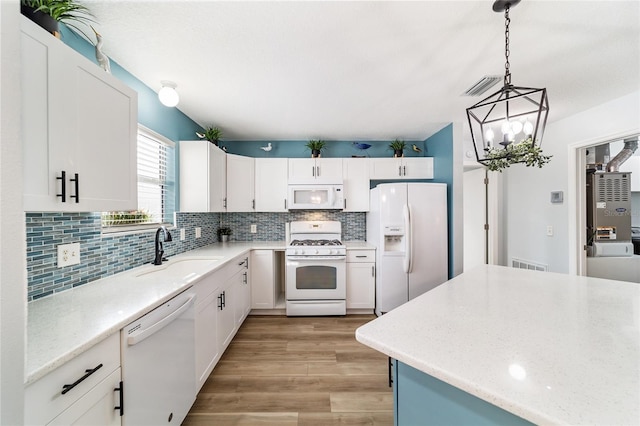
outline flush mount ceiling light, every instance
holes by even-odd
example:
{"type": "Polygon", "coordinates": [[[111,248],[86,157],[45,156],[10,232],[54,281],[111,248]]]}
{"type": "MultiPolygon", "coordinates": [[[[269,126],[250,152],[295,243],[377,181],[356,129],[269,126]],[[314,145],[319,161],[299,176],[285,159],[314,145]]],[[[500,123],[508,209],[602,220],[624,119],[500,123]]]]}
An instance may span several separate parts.
{"type": "Polygon", "coordinates": [[[528,166],[542,167],[552,157],[543,155],[540,146],[546,124],[549,108],[546,88],[540,89],[511,85],[509,38],[509,10],[521,0],[496,0],[493,5],[493,11],[505,13],[505,66],[504,85],[500,90],[482,100],[466,110],[477,160],[492,170],[501,170],[515,163],[524,163],[528,166]]]}
{"type": "Polygon", "coordinates": [[[159,101],[164,105],[168,107],[175,107],[179,102],[179,96],[176,90],[177,85],[173,82],[164,80],[160,82],[162,87],[158,93],[159,101]]]}

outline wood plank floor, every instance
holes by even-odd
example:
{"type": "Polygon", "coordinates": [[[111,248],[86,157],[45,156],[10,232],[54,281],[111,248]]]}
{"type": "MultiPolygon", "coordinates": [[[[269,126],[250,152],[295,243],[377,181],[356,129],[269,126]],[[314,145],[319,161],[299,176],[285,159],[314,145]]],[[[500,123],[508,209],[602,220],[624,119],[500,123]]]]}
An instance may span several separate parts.
{"type": "Polygon", "coordinates": [[[249,316],[204,385],[183,425],[255,425],[259,426],[276,425],[322,426],[335,425],[376,425],[385,426],[393,424],[393,396],[388,384],[387,357],[357,342],[354,337],[356,328],[376,317],[372,315],[355,315],[343,317],[305,317],[249,316]]]}

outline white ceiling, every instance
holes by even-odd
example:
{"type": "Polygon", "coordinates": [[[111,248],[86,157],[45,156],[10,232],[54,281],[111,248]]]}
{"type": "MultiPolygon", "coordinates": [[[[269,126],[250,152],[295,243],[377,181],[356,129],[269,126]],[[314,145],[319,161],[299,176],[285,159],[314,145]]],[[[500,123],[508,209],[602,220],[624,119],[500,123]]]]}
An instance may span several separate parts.
{"type": "MultiPolygon", "coordinates": [[[[246,140],[330,139],[353,140],[425,139],[451,121],[466,121],[465,109],[482,98],[460,95],[483,75],[504,75],[504,15],[491,11],[492,1],[324,1],[320,2],[230,1],[99,1],[86,2],[96,17],[98,30],[105,38],[104,52],[157,92],[162,79],[176,81],[181,99],[178,108],[201,125],[216,125],[223,128],[225,139],[246,140]]],[[[640,89],[640,1],[562,1],[524,0],[511,11],[510,60],[513,85],[548,88],[550,122],[640,89]]],[[[497,84],[485,96],[499,89],[497,84]]]]}

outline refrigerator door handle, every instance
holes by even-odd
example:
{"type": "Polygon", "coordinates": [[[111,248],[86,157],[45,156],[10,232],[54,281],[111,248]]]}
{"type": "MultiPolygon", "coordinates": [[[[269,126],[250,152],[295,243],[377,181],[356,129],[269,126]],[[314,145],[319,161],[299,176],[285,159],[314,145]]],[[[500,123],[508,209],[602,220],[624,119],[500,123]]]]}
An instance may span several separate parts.
{"type": "Polygon", "coordinates": [[[403,206],[403,213],[405,233],[405,255],[403,261],[403,269],[405,273],[409,273],[411,270],[412,245],[411,230],[411,226],[410,207],[408,204],[403,206]]]}
{"type": "Polygon", "coordinates": [[[411,204],[408,204],[409,224],[407,233],[408,239],[407,243],[409,247],[408,261],[409,261],[408,273],[412,273],[414,261],[413,260],[414,249],[413,244],[413,226],[412,222],[413,218],[413,213],[411,204]]]}

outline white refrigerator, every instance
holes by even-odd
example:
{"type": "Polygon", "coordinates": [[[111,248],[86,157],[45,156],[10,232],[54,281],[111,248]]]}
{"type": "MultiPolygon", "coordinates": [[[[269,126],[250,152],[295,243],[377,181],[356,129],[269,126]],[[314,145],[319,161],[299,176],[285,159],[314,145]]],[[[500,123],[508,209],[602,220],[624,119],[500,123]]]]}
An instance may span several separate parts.
{"type": "Polygon", "coordinates": [[[370,209],[366,217],[366,237],[368,242],[376,246],[376,294],[375,311],[377,315],[383,314],[447,281],[448,271],[447,184],[435,183],[390,183],[379,185],[370,191],[370,209]]]}

